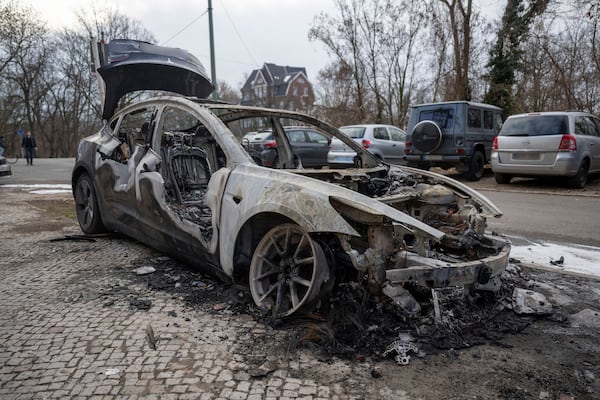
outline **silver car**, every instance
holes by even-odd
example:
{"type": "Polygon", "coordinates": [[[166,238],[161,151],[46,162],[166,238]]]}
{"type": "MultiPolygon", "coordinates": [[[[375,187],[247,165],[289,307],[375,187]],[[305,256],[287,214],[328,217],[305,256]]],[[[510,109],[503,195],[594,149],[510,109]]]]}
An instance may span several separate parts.
{"type": "Polygon", "coordinates": [[[506,120],[498,136],[494,139],[491,160],[491,164],[497,184],[508,184],[514,176],[534,177],[539,176],[566,176],[568,187],[583,188],[587,182],[588,172],[600,172],[600,118],[588,113],[566,111],[564,112],[544,112],[514,115],[506,120]]]}
{"type": "MultiPolygon", "coordinates": [[[[380,159],[395,164],[403,164],[406,133],[402,130],[394,126],[389,125],[371,124],[363,125],[344,126],[338,129],[380,159]]],[[[356,154],[351,148],[338,139],[334,138],[331,142],[327,159],[329,167],[340,167],[353,165],[356,154]]]]}

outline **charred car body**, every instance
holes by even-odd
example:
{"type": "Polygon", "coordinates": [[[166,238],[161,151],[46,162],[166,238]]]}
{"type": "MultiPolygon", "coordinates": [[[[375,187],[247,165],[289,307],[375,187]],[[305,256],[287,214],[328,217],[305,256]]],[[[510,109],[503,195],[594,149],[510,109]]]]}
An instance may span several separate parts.
{"type": "MultiPolygon", "coordinates": [[[[198,66],[193,80],[202,84],[169,88],[184,96],[163,96],[130,105],[115,113],[105,107],[105,124],[99,133],[81,140],[72,177],[78,222],[85,233],[116,230],[200,268],[209,269],[224,279],[248,283],[255,303],[280,317],[309,309],[340,280],[349,279],[363,283],[376,293],[383,293],[392,298],[406,295],[405,288],[416,286],[431,288],[463,285],[476,290],[498,290],[498,276],[507,265],[510,246],[506,239],[486,234],[486,217],[498,217],[502,213],[484,197],[463,184],[431,172],[384,164],[329,124],[306,115],[288,111],[223,104],[202,99],[213,87],[198,66]],[[340,139],[357,152],[351,169],[305,169],[294,154],[283,128],[288,125],[308,126],[328,136],[340,139]],[[262,167],[254,162],[233,132],[250,125],[247,121],[260,121],[270,127],[277,143],[280,160],[278,169],[262,167]]],[[[98,70],[103,77],[110,68],[113,74],[125,74],[131,65],[108,62],[98,70]]],[[[138,61],[135,69],[138,73],[141,64],[150,71],[162,62],[159,56],[151,63],[138,61]]],[[[167,90],[147,82],[129,82],[129,87],[167,90]]],[[[106,79],[106,98],[114,98],[114,89],[106,79]]],[[[127,41],[126,45],[135,51],[137,42],[127,41]]],[[[144,43],[145,51],[156,50],[144,43]]],[[[122,50],[124,40],[115,42],[122,50]]],[[[111,54],[110,44],[103,50],[111,54]]]]}

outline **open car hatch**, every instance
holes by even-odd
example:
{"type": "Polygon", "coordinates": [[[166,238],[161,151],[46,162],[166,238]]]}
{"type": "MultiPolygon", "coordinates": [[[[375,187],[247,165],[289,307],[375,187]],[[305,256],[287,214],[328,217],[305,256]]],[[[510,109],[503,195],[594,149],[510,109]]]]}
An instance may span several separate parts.
{"type": "Polygon", "coordinates": [[[103,108],[102,119],[110,119],[115,112],[120,98],[127,93],[140,90],[162,90],[193,97],[206,98],[214,89],[201,62],[193,55],[182,49],[158,46],[147,42],[128,39],[113,39],[109,43],[99,42],[91,46],[96,70],[101,77],[101,93],[103,108]]]}

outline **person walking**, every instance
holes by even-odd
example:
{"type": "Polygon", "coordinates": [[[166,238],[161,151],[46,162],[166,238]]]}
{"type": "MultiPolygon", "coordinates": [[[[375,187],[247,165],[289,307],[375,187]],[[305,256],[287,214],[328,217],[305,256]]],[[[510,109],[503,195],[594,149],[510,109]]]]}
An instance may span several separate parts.
{"type": "Polygon", "coordinates": [[[32,136],[31,131],[27,131],[25,136],[22,140],[22,147],[24,152],[24,156],[27,161],[27,165],[33,165],[34,150],[37,150],[36,139],[32,136]]]}

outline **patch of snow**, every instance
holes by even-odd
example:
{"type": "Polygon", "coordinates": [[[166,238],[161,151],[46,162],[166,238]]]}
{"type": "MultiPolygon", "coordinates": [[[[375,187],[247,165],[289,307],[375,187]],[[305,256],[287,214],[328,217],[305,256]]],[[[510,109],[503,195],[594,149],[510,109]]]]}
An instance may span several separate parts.
{"type": "Polygon", "coordinates": [[[5,188],[18,188],[33,194],[38,194],[45,195],[50,194],[67,193],[71,193],[71,185],[65,184],[7,184],[5,185],[1,185],[0,187],[5,188]]]}
{"type": "Polygon", "coordinates": [[[44,189],[40,190],[33,190],[28,193],[36,194],[40,194],[43,195],[50,194],[69,193],[71,192],[71,190],[61,189],[60,190],[56,189],[44,189]]]}
{"type": "Polygon", "coordinates": [[[513,245],[510,256],[515,259],[519,260],[522,264],[533,263],[538,264],[559,270],[575,272],[598,276],[600,276],[600,247],[575,244],[544,242],[530,242],[524,245],[513,245]],[[562,256],[563,258],[563,263],[557,263],[562,256]]]}

